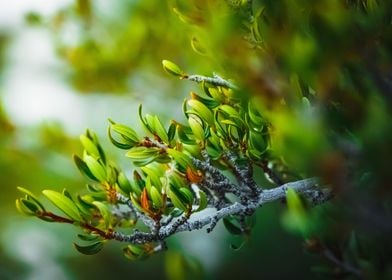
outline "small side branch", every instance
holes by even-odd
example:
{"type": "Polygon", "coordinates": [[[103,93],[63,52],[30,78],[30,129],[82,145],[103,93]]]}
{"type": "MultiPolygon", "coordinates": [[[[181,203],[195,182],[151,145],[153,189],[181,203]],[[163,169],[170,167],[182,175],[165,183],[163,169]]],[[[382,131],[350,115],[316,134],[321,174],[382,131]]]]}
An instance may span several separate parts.
{"type": "Polygon", "coordinates": [[[155,223],[156,223],[154,220],[140,212],[135,209],[131,199],[130,199],[119,193],[116,193],[116,197],[119,202],[124,204],[128,206],[132,212],[136,217],[138,219],[142,220],[143,223],[151,229],[155,227],[155,223]]]}
{"type": "Polygon", "coordinates": [[[197,83],[205,82],[216,86],[219,86],[232,89],[238,89],[238,87],[232,83],[224,79],[215,73],[213,73],[213,77],[209,77],[200,75],[186,75],[181,78],[196,82],[197,83]]]}
{"type": "Polygon", "coordinates": [[[262,193],[262,188],[254,181],[253,176],[253,169],[252,165],[248,163],[244,166],[240,166],[237,162],[238,156],[234,154],[234,153],[230,151],[226,151],[225,153],[225,157],[227,161],[230,165],[232,169],[234,174],[236,177],[239,184],[248,188],[252,191],[253,195],[258,195],[261,191],[262,193]]]}

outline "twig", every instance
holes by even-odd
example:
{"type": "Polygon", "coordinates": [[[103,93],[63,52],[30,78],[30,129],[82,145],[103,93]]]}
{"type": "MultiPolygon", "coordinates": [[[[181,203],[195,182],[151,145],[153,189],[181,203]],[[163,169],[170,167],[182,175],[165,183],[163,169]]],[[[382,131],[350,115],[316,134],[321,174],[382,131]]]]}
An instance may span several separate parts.
{"type": "Polygon", "coordinates": [[[216,86],[221,86],[227,88],[234,89],[238,89],[238,87],[232,83],[224,79],[215,73],[213,73],[213,77],[209,77],[200,75],[186,75],[181,78],[196,82],[197,83],[205,82],[216,86]]]}
{"type": "Polygon", "coordinates": [[[145,215],[139,211],[135,209],[135,208],[131,200],[123,195],[117,192],[116,195],[117,200],[122,203],[128,206],[134,214],[138,219],[142,220],[143,223],[151,229],[155,227],[156,222],[151,218],[145,215]]]}

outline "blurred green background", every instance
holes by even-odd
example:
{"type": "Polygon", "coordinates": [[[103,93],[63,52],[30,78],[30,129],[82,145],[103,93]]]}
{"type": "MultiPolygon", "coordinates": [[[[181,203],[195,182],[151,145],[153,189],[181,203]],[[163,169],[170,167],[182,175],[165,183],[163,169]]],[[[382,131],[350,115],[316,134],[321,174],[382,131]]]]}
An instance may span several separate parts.
{"type": "Polygon", "coordinates": [[[145,112],[153,112],[166,121],[181,118],[181,102],[196,86],[169,76],[162,70],[161,61],[167,59],[174,61],[188,72],[210,75],[215,71],[225,77],[232,78],[243,88],[242,96],[255,96],[276,128],[273,138],[274,147],[298,173],[304,176],[317,174],[333,185],[342,198],[337,201],[338,209],[317,214],[328,232],[338,229],[339,233],[322,234],[332,245],[346,239],[354,230],[362,233],[375,251],[380,252],[375,240],[386,241],[384,251],[375,254],[377,266],[368,265],[370,275],[392,276],[390,241],[386,238],[392,231],[391,222],[384,222],[391,212],[390,170],[387,160],[392,153],[391,110],[391,53],[392,45],[391,14],[392,8],[388,1],[253,1],[254,19],[250,25],[248,11],[237,6],[241,1],[114,0],[110,1],[70,0],[52,1],[30,0],[11,5],[6,1],[0,1],[0,174],[2,191],[0,197],[0,279],[104,279],[112,276],[151,279],[201,278],[210,279],[234,279],[245,276],[249,279],[284,279],[299,275],[301,279],[314,279],[313,266],[321,262],[321,257],[304,252],[303,237],[289,233],[281,223],[282,205],[269,205],[258,211],[256,227],[249,242],[238,252],[231,250],[229,244],[239,242],[228,235],[221,226],[208,236],[204,231],[182,234],[170,240],[172,249],[144,262],[129,262],[122,256],[119,245],[110,244],[99,255],[81,256],[71,247],[77,230],[63,225],[49,224],[23,217],[16,212],[14,202],[17,197],[16,186],[28,187],[37,193],[46,188],[75,191],[84,187],[85,181],[73,165],[72,154],[82,152],[77,138],[87,127],[96,131],[113,158],[129,167],[121,152],[114,150],[106,138],[107,118],[129,124],[137,124],[137,105],[143,103],[145,112]],[[316,110],[308,112],[305,102],[311,102],[316,110]]]}

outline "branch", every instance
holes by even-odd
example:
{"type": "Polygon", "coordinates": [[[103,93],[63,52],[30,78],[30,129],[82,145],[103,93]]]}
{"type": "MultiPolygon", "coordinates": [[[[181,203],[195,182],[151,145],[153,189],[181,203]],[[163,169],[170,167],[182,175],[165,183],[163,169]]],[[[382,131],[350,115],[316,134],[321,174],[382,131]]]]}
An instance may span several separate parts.
{"type": "MultiPolygon", "coordinates": [[[[182,215],[173,222],[165,226],[160,228],[158,234],[136,231],[129,235],[117,232],[112,232],[110,238],[115,240],[137,244],[142,244],[151,242],[162,241],[170,236],[180,232],[198,230],[208,225],[209,225],[207,231],[209,232],[214,228],[218,221],[230,215],[236,215],[245,216],[253,214],[254,212],[264,204],[274,202],[286,197],[286,192],[290,187],[299,193],[308,193],[318,186],[319,182],[318,178],[311,178],[288,183],[272,189],[265,190],[261,193],[252,201],[250,201],[246,204],[236,202],[212,213],[199,218],[202,213],[209,212],[205,210],[199,214],[191,216],[187,221],[182,215]]],[[[314,190],[320,194],[320,189],[314,190]]]]}
{"type": "Polygon", "coordinates": [[[224,159],[225,158],[228,162],[232,169],[235,176],[236,176],[238,183],[242,186],[244,186],[250,189],[254,195],[258,195],[261,191],[262,193],[262,189],[253,179],[253,169],[252,165],[248,162],[247,162],[246,166],[240,167],[237,163],[238,156],[229,150],[224,153],[225,155],[224,159]]]}
{"type": "Polygon", "coordinates": [[[205,82],[216,86],[220,86],[232,89],[238,89],[238,87],[230,82],[224,79],[215,73],[213,73],[213,77],[209,77],[200,75],[186,75],[181,78],[196,82],[197,83],[205,82]]]}
{"type": "Polygon", "coordinates": [[[253,212],[265,204],[279,200],[285,197],[288,189],[290,188],[294,189],[297,193],[302,193],[311,189],[317,186],[318,182],[318,178],[311,178],[302,180],[288,183],[276,188],[267,190],[259,194],[258,198],[253,202],[249,202],[249,204],[245,205],[237,202],[227,207],[221,209],[216,212],[211,216],[207,216],[199,220],[194,221],[190,221],[182,226],[178,228],[177,232],[184,231],[190,231],[200,229],[214,221],[218,221],[223,218],[230,215],[246,215],[250,212],[253,212]]]}

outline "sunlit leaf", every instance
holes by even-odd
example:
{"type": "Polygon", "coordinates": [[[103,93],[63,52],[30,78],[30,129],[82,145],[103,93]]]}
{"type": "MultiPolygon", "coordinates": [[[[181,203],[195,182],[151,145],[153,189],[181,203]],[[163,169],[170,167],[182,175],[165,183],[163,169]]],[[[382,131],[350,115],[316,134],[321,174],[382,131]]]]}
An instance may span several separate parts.
{"type": "Polygon", "coordinates": [[[169,138],[167,133],[158,116],[155,116],[154,121],[154,126],[156,134],[163,142],[169,144],[169,138]]]}
{"type": "Polygon", "coordinates": [[[123,172],[119,172],[118,174],[117,181],[118,185],[123,192],[127,194],[128,194],[132,191],[132,187],[130,182],[123,172]]]}
{"type": "Polygon", "coordinates": [[[158,188],[154,187],[155,186],[151,187],[150,193],[151,199],[155,207],[159,209],[160,208],[163,206],[163,202],[162,195],[157,189],[158,188]]]}
{"type": "Polygon", "coordinates": [[[35,195],[30,191],[22,187],[18,186],[17,189],[28,196],[31,199],[37,204],[42,211],[46,210],[45,209],[43,205],[39,200],[37,196],[35,195]]]}
{"type": "Polygon", "coordinates": [[[33,202],[26,199],[21,198],[16,200],[16,207],[20,213],[26,215],[31,216],[35,216],[36,214],[39,210],[39,208],[36,203],[33,202]]]}
{"type": "Polygon", "coordinates": [[[160,151],[160,150],[156,148],[138,147],[134,147],[126,153],[126,156],[130,158],[135,162],[144,163],[142,164],[137,164],[140,166],[146,165],[154,160],[158,155],[160,151]]]}
{"type": "Polygon", "coordinates": [[[188,167],[193,167],[193,164],[191,160],[188,155],[187,155],[182,152],[172,149],[167,149],[167,153],[174,158],[174,159],[179,165],[185,169],[188,167]]]}
{"type": "Polygon", "coordinates": [[[102,165],[99,160],[98,160],[93,157],[88,155],[84,155],[83,159],[86,164],[88,168],[91,172],[95,178],[96,178],[101,182],[105,181],[107,178],[107,174],[105,166],[102,165]]]}
{"type": "Polygon", "coordinates": [[[109,125],[108,130],[108,135],[111,142],[117,147],[123,149],[129,149],[138,143],[139,141],[138,137],[135,131],[129,127],[121,124],[117,124],[112,121],[111,120],[111,125],[109,125]],[[120,139],[115,139],[112,134],[112,131],[116,132],[120,137],[120,139]]]}
{"type": "Polygon", "coordinates": [[[203,126],[201,121],[198,117],[191,115],[190,115],[188,119],[188,122],[191,129],[196,139],[202,141],[205,139],[205,134],[203,126]]]}
{"type": "Polygon", "coordinates": [[[214,125],[214,118],[213,114],[209,108],[204,104],[200,101],[196,99],[191,99],[187,101],[187,104],[192,107],[193,110],[192,111],[188,111],[188,115],[191,112],[198,115],[198,117],[199,117],[207,123],[212,126],[214,125]]]}
{"type": "Polygon", "coordinates": [[[77,207],[73,201],[71,199],[64,195],[58,192],[51,190],[45,190],[41,192],[59,209],[70,218],[75,221],[80,221],[83,219],[82,218],[77,207]]]}
{"type": "Polygon", "coordinates": [[[107,228],[109,228],[111,221],[111,212],[108,206],[108,205],[98,201],[94,201],[93,203],[98,209],[101,215],[104,220],[105,226],[107,228]]]}
{"type": "Polygon", "coordinates": [[[75,155],[74,154],[73,158],[76,165],[80,172],[84,175],[85,175],[91,179],[95,181],[99,181],[98,180],[93,174],[90,170],[87,165],[79,156],[75,155]]]}
{"type": "Polygon", "coordinates": [[[168,60],[163,60],[162,63],[162,65],[164,69],[166,72],[175,76],[179,76],[180,77],[184,76],[184,72],[179,68],[179,66],[172,62],[168,60]]]}
{"type": "Polygon", "coordinates": [[[92,155],[96,157],[99,157],[100,155],[99,151],[94,142],[85,135],[83,134],[81,135],[80,136],[80,140],[84,148],[90,156],[91,155],[92,155]]]}

